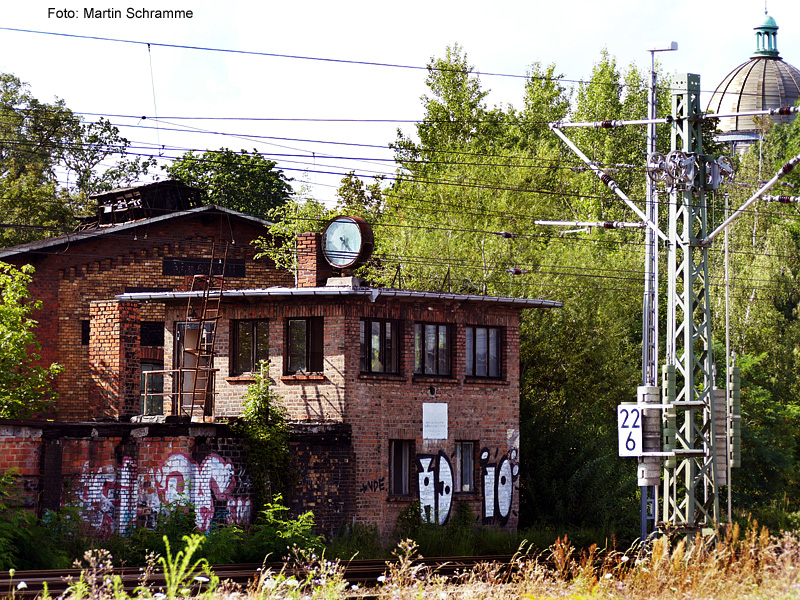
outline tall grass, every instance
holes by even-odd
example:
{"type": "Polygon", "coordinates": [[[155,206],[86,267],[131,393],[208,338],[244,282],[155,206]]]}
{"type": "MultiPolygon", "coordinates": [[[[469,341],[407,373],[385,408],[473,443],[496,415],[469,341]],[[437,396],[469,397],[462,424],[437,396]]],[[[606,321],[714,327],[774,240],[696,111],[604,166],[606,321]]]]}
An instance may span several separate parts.
{"type": "Polygon", "coordinates": [[[162,591],[144,584],[130,595],[120,588],[112,573],[104,571],[100,576],[91,569],[63,595],[63,600],[118,600],[189,597],[226,600],[310,600],[365,596],[395,600],[498,599],[552,600],[623,599],[681,600],[700,599],[730,600],[744,598],[800,598],[800,536],[788,533],[775,537],[753,522],[743,531],[736,524],[712,540],[697,538],[690,543],[683,539],[658,538],[646,549],[634,547],[622,552],[597,548],[578,549],[565,537],[559,539],[545,551],[535,554],[522,549],[515,556],[512,568],[498,564],[484,564],[470,571],[446,576],[416,562],[420,550],[414,541],[402,541],[395,552],[399,560],[391,564],[375,588],[364,589],[346,582],[342,565],[303,551],[295,552],[295,566],[301,568],[293,573],[264,571],[245,589],[221,585],[211,572],[204,571],[204,578],[194,577],[195,572],[182,566],[192,565],[192,555],[200,542],[187,537],[181,560],[164,560],[159,563],[172,574],[173,586],[162,591]],[[200,578],[207,583],[198,586],[200,578]]]}

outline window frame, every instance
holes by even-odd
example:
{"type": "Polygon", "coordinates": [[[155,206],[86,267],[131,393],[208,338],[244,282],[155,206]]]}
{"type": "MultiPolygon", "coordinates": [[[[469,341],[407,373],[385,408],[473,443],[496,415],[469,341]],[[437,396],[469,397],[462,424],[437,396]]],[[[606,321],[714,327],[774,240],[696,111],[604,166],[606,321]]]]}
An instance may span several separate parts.
{"type": "Polygon", "coordinates": [[[285,325],[286,329],[284,363],[284,374],[293,375],[299,373],[322,373],[324,369],[324,317],[287,317],[285,325]],[[303,351],[305,368],[290,370],[293,355],[292,322],[305,322],[305,343],[303,351]]]}
{"type": "Polygon", "coordinates": [[[360,344],[359,365],[360,373],[365,374],[396,375],[401,374],[401,354],[402,326],[400,320],[363,318],[359,322],[360,331],[359,338],[360,344]],[[373,344],[375,338],[374,325],[378,325],[379,348],[377,361],[382,367],[376,370],[374,363],[373,344]],[[391,332],[387,339],[387,328],[391,332]],[[391,354],[387,361],[387,353],[391,354]]]}
{"type": "Polygon", "coordinates": [[[241,375],[252,372],[258,369],[258,366],[262,360],[269,360],[269,319],[230,319],[230,356],[229,375],[234,376],[241,375]],[[251,369],[245,369],[240,363],[240,325],[249,325],[251,340],[250,357],[251,369]],[[262,325],[266,327],[264,343],[267,345],[262,349],[259,344],[259,326],[262,325]]]}
{"type": "Polygon", "coordinates": [[[454,494],[475,494],[476,490],[475,483],[476,479],[475,472],[475,453],[478,443],[473,440],[456,440],[455,443],[453,472],[454,482],[454,494]],[[464,477],[465,472],[468,475],[469,481],[465,482],[464,477]],[[470,448],[466,454],[464,453],[468,446],[470,448]],[[466,483],[469,489],[464,489],[465,483],[466,483]]]}
{"type": "Polygon", "coordinates": [[[453,374],[453,328],[452,324],[415,321],[413,330],[414,342],[414,376],[429,377],[451,378],[453,374]],[[427,357],[429,353],[427,341],[430,328],[434,328],[435,341],[433,345],[434,357],[433,362],[435,369],[429,373],[427,357]],[[445,343],[444,354],[442,350],[441,335],[444,330],[445,336],[445,343]],[[447,371],[442,373],[443,360],[447,371]]]}
{"type": "Polygon", "coordinates": [[[503,359],[504,341],[503,328],[483,325],[466,325],[464,329],[464,351],[465,359],[464,363],[465,377],[473,379],[499,380],[504,378],[503,365],[503,359]],[[486,339],[485,374],[479,374],[478,333],[481,329],[486,331],[486,339]],[[496,363],[493,367],[497,370],[492,375],[492,332],[495,332],[495,351],[496,363]]]}
{"type": "Polygon", "coordinates": [[[389,439],[389,462],[388,466],[389,478],[389,496],[396,498],[408,498],[412,496],[412,477],[414,470],[414,440],[410,439],[389,439]],[[398,465],[398,461],[401,472],[399,480],[396,472],[398,465]],[[397,490],[399,484],[399,492],[397,490]]]}

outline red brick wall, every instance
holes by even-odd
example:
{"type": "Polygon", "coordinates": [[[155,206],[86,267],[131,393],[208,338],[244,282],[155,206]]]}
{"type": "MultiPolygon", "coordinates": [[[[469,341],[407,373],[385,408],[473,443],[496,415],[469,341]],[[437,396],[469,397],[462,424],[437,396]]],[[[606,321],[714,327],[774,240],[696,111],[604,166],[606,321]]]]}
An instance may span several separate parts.
{"type": "MultiPolygon", "coordinates": [[[[120,232],[109,229],[106,236],[37,252],[31,252],[6,259],[15,264],[34,264],[36,271],[30,290],[33,298],[42,300],[42,307],[33,317],[38,321],[37,338],[42,346],[42,363],[58,362],[66,368],[56,379],[55,387],[59,395],[55,417],[60,420],[85,420],[98,417],[90,412],[87,394],[92,378],[89,367],[89,346],[81,345],[81,320],[89,320],[89,309],[91,301],[112,299],[130,286],[181,289],[187,284],[183,276],[162,276],[162,263],[165,256],[207,258],[211,256],[213,244],[217,244],[216,254],[220,255],[219,245],[224,242],[231,243],[228,258],[245,259],[246,275],[242,278],[226,278],[227,289],[293,285],[291,273],[276,270],[273,264],[265,260],[254,260],[255,249],[251,244],[252,240],[266,233],[265,228],[225,215],[202,213],[193,216],[151,223],[147,226],[120,232]]],[[[141,319],[145,321],[164,321],[164,310],[161,304],[144,304],[141,308],[141,319]]]]}
{"type": "MultiPolygon", "coordinates": [[[[248,524],[252,517],[249,476],[246,470],[246,451],[225,425],[98,423],[94,424],[42,423],[3,421],[0,425],[0,472],[18,468],[23,505],[32,509],[57,509],[68,504],[81,507],[86,523],[99,535],[155,525],[158,514],[170,503],[187,502],[195,507],[197,527],[205,531],[213,522],[248,524]]],[[[297,426],[291,431],[292,469],[299,477],[288,497],[295,515],[312,509],[320,533],[330,535],[351,517],[352,509],[352,451],[349,428],[340,424],[332,426],[297,426]]]]}
{"type": "MultiPolygon", "coordinates": [[[[341,422],[352,426],[355,520],[362,523],[376,523],[382,535],[390,535],[401,511],[419,498],[418,464],[412,467],[412,493],[406,498],[389,498],[389,439],[412,440],[416,456],[432,456],[435,467],[441,450],[451,462],[456,441],[475,441],[475,492],[454,495],[450,515],[459,501],[467,502],[483,523],[516,527],[519,501],[517,487],[519,435],[519,310],[468,302],[401,300],[379,296],[375,302],[359,298],[290,297],[224,305],[217,338],[215,417],[238,415],[249,377],[229,377],[230,319],[269,319],[271,363],[269,373],[292,419],[310,423],[341,422]],[[402,326],[400,375],[360,374],[359,324],[362,317],[399,320],[402,326]],[[324,373],[296,376],[284,374],[287,317],[324,316],[325,350],[324,373]],[[413,323],[417,321],[452,325],[452,375],[446,378],[418,376],[413,373],[413,323]],[[466,378],[464,346],[466,324],[501,327],[503,334],[503,377],[499,380],[466,378]],[[426,403],[447,403],[449,427],[447,440],[423,440],[422,435],[422,405],[426,403]],[[486,498],[511,493],[510,514],[502,515],[493,501],[487,507],[486,498]],[[487,492],[483,479],[496,484],[487,492]],[[485,449],[484,464],[480,464],[481,451],[485,449]]],[[[168,309],[168,327],[182,316],[178,307],[168,309]]]]}
{"type": "Polygon", "coordinates": [[[309,287],[324,286],[328,278],[332,276],[333,270],[324,259],[321,246],[321,233],[306,232],[298,235],[297,242],[297,262],[298,266],[297,281],[298,287],[309,287]]]}

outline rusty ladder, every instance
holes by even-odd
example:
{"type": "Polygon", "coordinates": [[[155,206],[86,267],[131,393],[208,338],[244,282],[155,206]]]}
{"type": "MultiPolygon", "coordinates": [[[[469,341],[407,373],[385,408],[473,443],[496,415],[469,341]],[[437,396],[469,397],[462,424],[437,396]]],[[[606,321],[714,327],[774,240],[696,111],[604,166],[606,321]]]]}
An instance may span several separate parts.
{"type": "MultiPolygon", "coordinates": [[[[216,244],[212,245],[211,257],[208,274],[196,274],[191,277],[190,292],[203,291],[200,295],[190,294],[186,312],[186,328],[191,323],[197,323],[198,333],[194,347],[184,347],[184,352],[195,357],[195,366],[185,370],[193,373],[191,389],[184,392],[182,382],[180,386],[180,412],[187,415],[194,421],[198,416],[201,421],[206,416],[213,413],[213,407],[209,405],[209,398],[213,397],[214,370],[213,363],[217,324],[220,318],[220,309],[228,250],[227,242],[222,259],[216,258],[216,244]],[[222,264],[218,274],[214,273],[216,264],[222,264]],[[190,403],[184,404],[184,395],[190,396],[190,403]]],[[[184,341],[189,336],[184,335],[184,341]]]]}

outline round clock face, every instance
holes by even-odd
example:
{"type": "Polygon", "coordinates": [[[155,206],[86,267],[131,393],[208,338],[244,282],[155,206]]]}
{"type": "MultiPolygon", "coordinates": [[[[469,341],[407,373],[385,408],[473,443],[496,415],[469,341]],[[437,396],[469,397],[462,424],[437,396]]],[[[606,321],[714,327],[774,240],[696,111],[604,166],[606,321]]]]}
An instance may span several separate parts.
{"type": "Polygon", "coordinates": [[[367,231],[367,237],[371,237],[368,223],[362,219],[342,216],[332,220],[325,228],[322,241],[323,253],[328,263],[337,268],[344,268],[352,266],[357,262],[361,262],[367,258],[372,249],[371,240],[364,240],[362,231],[367,231]]]}

